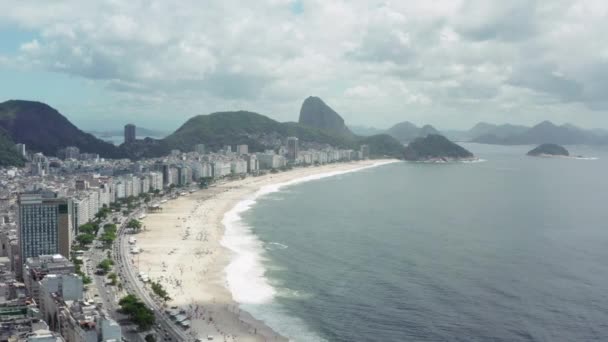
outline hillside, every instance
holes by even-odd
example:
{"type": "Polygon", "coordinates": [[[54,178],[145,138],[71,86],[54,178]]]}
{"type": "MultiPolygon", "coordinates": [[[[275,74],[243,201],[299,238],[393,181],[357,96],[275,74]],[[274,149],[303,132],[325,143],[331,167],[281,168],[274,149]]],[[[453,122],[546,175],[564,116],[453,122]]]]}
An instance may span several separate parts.
{"type": "Polygon", "coordinates": [[[404,155],[405,147],[397,140],[389,135],[385,134],[378,135],[370,136],[360,138],[357,148],[361,145],[365,144],[369,145],[370,149],[370,153],[372,157],[390,157],[399,159],[403,159],[404,155]]]}
{"type": "Polygon", "coordinates": [[[429,135],[424,138],[417,138],[405,148],[404,155],[406,160],[416,161],[451,160],[465,159],[475,157],[472,153],[460,146],[452,142],[446,138],[440,135],[429,135]]]}
{"type": "Polygon", "coordinates": [[[405,121],[397,124],[388,129],[386,133],[392,136],[401,142],[406,143],[415,140],[416,138],[425,137],[430,134],[441,134],[434,127],[430,125],[426,125],[422,127],[418,127],[412,123],[405,121]]]}
{"type": "Polygon", "coordinates": [[[14,142],[8,137],[6,133],[0,130],[0,167],[13,166],[23,166],[25,161],[21,155],[16,151],[14,142]]]}
{"type": "Polygon", "coordinates": [[[266,149],[275,147],[288,136],[298,136],[302,145],[313,144],[322,145],[326,144],[338,147],[349,148],[357,141],[353,138],[347,137],[336,134],[331,134],[322,130],[292,122],[286,123],[281,123],[260,114],[244,111],[220,112],[207,115],[199,115],[190,119],[177,130],[159,143],[159,148],[171,149],[190,150],[197,144],[205,144],[212,150],[220,148],[225,145],[248,144],[250,151],[262,151],[266,149]]]}
{"type": "Polygon", "coordinates": [[[569,151],[562,146],[555,144],[543,144],[526,153],[529,156],[569,156],[569,151]]]}
{"type": "Polygon", "coordinates": [[[4,129],[13,142],[26,144],[28,150],[42,152],[46,155],[56,155],[58,150],[67,146],[77,146],[82,152],[97,153],[103,157],[116,158],[121,156],[121,152],[113,145],[98,139],[91,135],[80,130],[56,110],[49,106],[39,102],[15,100],[0,103],[0,127],[4,129]]]}
{"type": "Polygon", "coordinates": [[[353,133],[349,130],[345,124],[344,119],[321,99],[317,97],[310,96],[304,100],[300,110],[299,123],[303,125],[319,129],[332,135],[337,135],[350,138],[354,137],[353,133]]]}

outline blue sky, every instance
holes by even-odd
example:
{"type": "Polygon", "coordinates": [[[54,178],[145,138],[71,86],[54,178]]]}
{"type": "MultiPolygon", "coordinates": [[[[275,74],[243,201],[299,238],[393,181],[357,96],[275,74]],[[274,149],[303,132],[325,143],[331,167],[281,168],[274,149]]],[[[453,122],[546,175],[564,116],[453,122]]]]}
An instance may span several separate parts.
{"type": "Polygon", "coordinates": [[[434,125],[440,128],[469,128],[479,121],[530,125],[546,120],[583,126],[608,128],[608,44],[604,36],[608,29],[608,2],[597,0],[512,1],[464,0],[439,0],[432,2],[395,2],[371,0],[263,0],[245,3],[237,0],[211,1],[186,0],[179,2],[57,0],[53,1],[0,2],[0,78],[11,81],[0,82],[0,100],[23,99],[46,101],[83,129],[108,129],[120,127],[127,121],[150,128],[174,130],[193,115],[241,109],[259,112],[281,121],[296,121],[302,101],[310,95],[320,96],[351,124],[385,128],[402,121],[434,125]]]}

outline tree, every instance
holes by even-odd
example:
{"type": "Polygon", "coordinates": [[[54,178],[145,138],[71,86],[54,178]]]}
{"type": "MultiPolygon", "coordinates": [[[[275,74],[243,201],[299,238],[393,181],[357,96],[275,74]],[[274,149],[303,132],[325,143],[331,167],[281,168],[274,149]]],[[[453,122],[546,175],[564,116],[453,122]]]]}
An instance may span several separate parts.
{"type": "Polygon", "coordinates": [[[94,234],[95,230],[95,225],[94,225],[91,223],[88,223],[81,225],[78,230],[81,233],[90,234],[94,234]]]}
{"type": "Polygon", "coordinates": [[[129,317],[142,331],[150,329],[153,325],[155,321],[155,317],[153,311],[146,307],[144,303],[139,300],[138,298],[131,294],[122,298],[119,302],[120,307],[120,311],[125,314],[129,315],[129,317]]]}
{"type": "Polygon", "coordinates": [[[149,334],[145,336],[145,341],[148,342],[156,342],[156,339],[153,334],[149,334]]]}
{"type": "Polygon", "coordinates": [[[117,275],[114,273],[110,273],[108,276],[108,277],[111,281],[111,285],[114,286],[117,284],[117,275]]]}
{"type": "Polygon", "coordinates": [[[153,292],[166,302],[167,301],[171,300],[171,298],[168,294],[167,292],[159,282],[152,282],[151,285],[153,292]]]}
{"type": "Polygon", "coordinates": [[[133,229],[139,231],[141,228],[142,227],[141,222],[135,219],[132,219],[128,222],[127,227],[128,228],[133,229]]]}
{"type": "Polygon", "coordinates": [[[111,260],[109,259],[105,259],[96,266],[101,269],[106,273],[109,272],[114,264],[115,263],[111,260]]]}
{"type": "Polygon", "coordinates": [[[77,236],[76,239],[82,246],[88,245],[92,243],[95,237],[93,234],[81,234],[77,236]]]}

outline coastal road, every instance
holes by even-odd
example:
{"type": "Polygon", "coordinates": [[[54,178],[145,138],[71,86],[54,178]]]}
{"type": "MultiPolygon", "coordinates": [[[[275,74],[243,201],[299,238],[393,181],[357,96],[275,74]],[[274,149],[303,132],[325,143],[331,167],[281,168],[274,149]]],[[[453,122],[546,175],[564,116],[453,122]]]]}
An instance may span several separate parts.
{"type": "MultiPolygon", "coordinates": [[[[98,264],[107,257],[106,250],[97,247],[100,242],[95,240],[93,247],[86,251],[84,257],[85,261],[83,265],[83,271],[91,278],[92,282],[88,287],[87,293],[89,298],[97,303],[101,302],[103,307],[113,319],[119,323],[127,319],[128,317],[118,312],[119,307],[117,303],[119,298],[119,292],[115,286],[106,285],[106,276],[95,274],[98,264]]],[[[144,341],[143,337],[134,331],[134,326],[121,324],[122,336],[129,341],[144,341]]],[[[103,225],[113,222],[105,221],[100,223],[100,228],[97,237],[103,235],[103,225]]]]}
{"type": "Polygon", "coordinates": [[[193,341],[194,339],[188,336],[182,328],[174,325],[168,316],[164,313],[163,309],[152,297],[138,277],[131,261],[127,233],[126,223],[132,218],[138,217],[143,212],[137,211],[130,216],[120,227],[118,237],[114,244],[113,255],[115,259],[117,268],[120,276],[123,281],[123,287],[128,292],[136,295],[148,306],[155,312],[157,323],[157,328],[159,330],[159,340],[163,340],[168,335],[172,341],[193,341]]]}

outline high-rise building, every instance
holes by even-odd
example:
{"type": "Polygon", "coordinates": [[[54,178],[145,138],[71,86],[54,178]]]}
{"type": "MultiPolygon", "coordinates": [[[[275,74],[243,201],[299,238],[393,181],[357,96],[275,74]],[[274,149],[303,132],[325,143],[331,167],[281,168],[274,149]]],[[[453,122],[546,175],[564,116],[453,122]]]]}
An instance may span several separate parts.
{"type": "Polygon", "coordinates": [[[248,154],[248,145],[244,144],[242,145],[237,145],[236,147],[236,151],[238,155],[243,155],[248,154]]]}
{"type": "MultiPolygon", "coordinates": [[[[39,193],[24,193],[19,196],[18,202],[19,238],[20,250],[19,257],[21,261],[20,265],[29,258],[37,257],[41,255],[50,255],[59,254],[69,259],[72,238],[72,234],[70,212],[70,201],[64,198],[45,198],[39,193]]],[[[21,275],[22,267],[18,267],[19,276],[21,275]]]]}
{"type": "Polygon", "coordinates": [[[19,143],[15,145],[15,148],[19,154],[23,157],[26,157],[26,145],[21,143],[19,143]]]}
{"type": "Polygon", "coordinates": [[[287,151],[288,160],[293,162],[297,160],[299,152],[299,142],[297,137],[288,137],[287,140],[287,145],[288,153],[287,151]]]}
{"type": "Polygon", "coordinates": [[[69,146],[65,148],[65,159],[79,159],[80,155],[80,151],[78,147],[73,146],[69,146]]]}
{"type": "Polygon", "coordinates": [[[205,154],[205,145],[203,144],[197,144],[196,146],[195,144],[194,151],[197,153],[202,155],[205,154]]]}
{"type": "Polygon", "coordinates": [[[126,143],[130,143],[135,142],[136,138],[136,126],[133,124],[128,124],[124,126],[124,142],[126,143]]]}
{"type": "Polygon", "coordinates": [[[361,155],[361,159],[369,159],[370,155],[370,150],[369,145],[361,145],[360,149],[361,155]]]}

